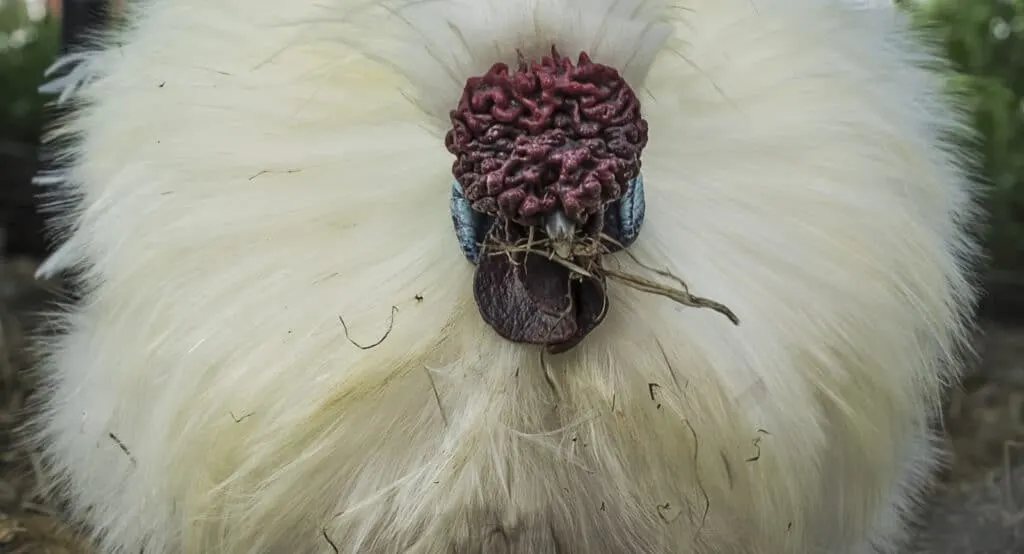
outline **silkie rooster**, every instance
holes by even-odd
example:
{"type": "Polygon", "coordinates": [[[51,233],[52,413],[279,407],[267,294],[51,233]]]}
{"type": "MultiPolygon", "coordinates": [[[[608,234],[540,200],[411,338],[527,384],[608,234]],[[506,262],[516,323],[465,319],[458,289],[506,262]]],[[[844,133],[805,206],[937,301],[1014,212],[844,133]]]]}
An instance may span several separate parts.
{"type": "Polygon", "coordinates": [[[90,75],[72,95],[76,111],[54,131],[66,144],[60,179],[51,181],[63,265],[83,297],[53,319],[61,334],[43,343],[48,390],[35,435],[71,509],[104,554],[510,553],[891,554],[898,552],[940,458],[933,434],[943,390],[957,379],[974,309],[976,190],[954,141],[967,127],[957,103],[944,94],[939,60],[896,11],[816,0],[148,0],[128,6],[126,25],[77,55],[90,75]]]}

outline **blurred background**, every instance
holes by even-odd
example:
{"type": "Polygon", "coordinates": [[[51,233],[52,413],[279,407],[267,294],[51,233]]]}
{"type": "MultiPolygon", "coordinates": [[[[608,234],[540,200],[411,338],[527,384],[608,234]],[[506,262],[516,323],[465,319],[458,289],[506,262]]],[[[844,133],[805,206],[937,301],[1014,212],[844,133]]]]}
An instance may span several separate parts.
{"type": "MultiPolygon", "coordinates": [[[[1024,554],[1024,0],[898,0],[922,30],[932,33],[951,62],[948,87],[966,95],[980,142],[962,145],[979,155],[981,177],[991,188],[985,205],[992,216],[982,231],[991,261],[983,276],[987,295],[981,307],[983,329],[977,340],[978,360],[961,386],[951,394],[946,412],[946,440],[954,456],[939,488],[934,492],[914,552],[970,554],[1024,554]]],[[[52,92],[40,93],[40,87],[64,73],[48,74],[46,68],[84,36],[118,16],[120,0],[0,0],[0,553],[89,553],[63,521],[60,504],[48,496],[36,453],[24,450],[14,439],[37,383],[29,370],[33,361],[25,336],[40,330],[34,314],[50,302],[67,297],[59,281],[33,277],[39,263],[50,251],[35,197],[40,188],[31,182],[40,168],[39,137],[58,112],[52,92]]],[[[877,5],[891,0],[864,0],[877,5]]]]}

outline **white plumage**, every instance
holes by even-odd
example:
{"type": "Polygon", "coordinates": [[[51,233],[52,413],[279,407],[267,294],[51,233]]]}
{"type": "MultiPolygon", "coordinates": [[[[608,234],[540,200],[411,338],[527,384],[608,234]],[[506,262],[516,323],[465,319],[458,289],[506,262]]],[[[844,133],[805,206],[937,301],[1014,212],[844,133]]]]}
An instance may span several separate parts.
{"type": "Polygon", "coordinates": [[[974,190],[949,139],[964,121],[943,95],[934,60],[892,10],[857,10],[822,0],[217,0],[151,0],[130,9],[131,28],[92,54],[80,112],[62,131],[79,134],[60,193],[76,206],[54,222],[86,296],[57,319],[66,332],[44,345],[50,392],[37,435],[78,519],[90,527],[103,554],[172,554],[517,552],[735,554],[895,554],[938,458],[931,429],[942,391],[957,375],[974,299],[968,271],[977,251],[966,230],[975,221],[974,190]],[[693,292],[726,303],[743,321],[738,328],[714,312],[687,308],[611,283],[611,311],[602,325],[567,355],[540,357],[538,349],[501,340],[481,319],[472,298],[472,268],[459,251],[448,210],[452,158],[442,140],[465,80],[499,62],[547,53],[552,46],[618,68],[639,95],[651,131],[642,167],[648,202],[646,224],[632,253],[685,279],[693,292]]]}

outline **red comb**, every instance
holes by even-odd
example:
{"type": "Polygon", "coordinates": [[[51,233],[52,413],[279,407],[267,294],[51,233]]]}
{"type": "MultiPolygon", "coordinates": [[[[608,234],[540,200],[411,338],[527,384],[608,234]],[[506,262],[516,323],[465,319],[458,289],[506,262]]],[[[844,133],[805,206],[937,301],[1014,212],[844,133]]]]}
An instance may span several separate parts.
{"type": "Polygon", "coordinates": [[[641,150],[646,146],[648,127],[641,114],[638,98],[615,69],[591,61],[587,53],[581,53],[576,64],[552,48],[552,55],[532,64],[520,55],[518,70],[512,72],[506,64],[495,64],[484,76],[469,78],[457,109],[450,112],[453,127],[446,137],[446,148],[457,157],[452,169],[474,210],[494,216],[502,216],[522,225],[537,225],[558,207],[579,224],[622,195],[624,187],[639,174],[641,150]]]}

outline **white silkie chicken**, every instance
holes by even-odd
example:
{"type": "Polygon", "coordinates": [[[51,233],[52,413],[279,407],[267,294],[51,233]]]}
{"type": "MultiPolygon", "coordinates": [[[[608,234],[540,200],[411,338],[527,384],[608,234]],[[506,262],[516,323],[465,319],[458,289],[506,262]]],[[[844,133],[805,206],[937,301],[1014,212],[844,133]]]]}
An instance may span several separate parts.
{"type": "Polygon", "coordinates": [[[936,60],[895,12],[815,0],[155,0],[129,7],[129,27],[89,55],[90,78],[75,95],[82,108],[60,130],[75,139],[58,196],[74,205],[54,223],[84,298],[57,320],[64,333],[44,344],[50,389],[37,436],[73,510],[104,554],[492,553],[888,554],[897,552],[939,458],[932,432],[944,388],[956,379],[972,317],[975,193],[950,138],[962,131],[963,117],[944,96],[936,60]]]}

